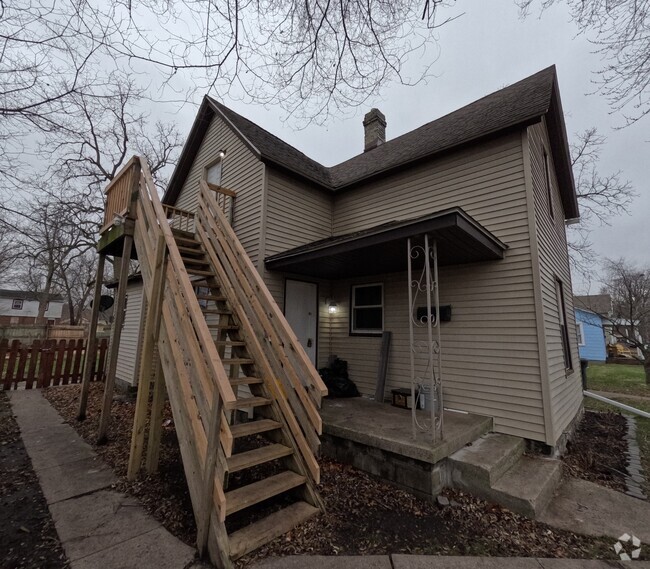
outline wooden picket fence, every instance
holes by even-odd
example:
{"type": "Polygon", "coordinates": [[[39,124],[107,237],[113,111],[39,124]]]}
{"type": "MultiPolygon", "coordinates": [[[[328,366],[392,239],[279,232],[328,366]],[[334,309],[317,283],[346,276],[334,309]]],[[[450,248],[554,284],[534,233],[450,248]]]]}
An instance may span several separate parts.
{"type": "MultiPolygon", "coordinates": [[[[0,341],[0,385],[2,390],[39,388],[80,382],[82,378],[85,347],[85,339],[38,340],[34,340],[31,345],[22,344],[19,340],[15,340],[10,343],[5,339],[0,341]]],[[[93,368],[92,381],[103,381],[105,370],[106,356],[108,348],[108,339],[104,338],[99,342],[93,368]]]]}

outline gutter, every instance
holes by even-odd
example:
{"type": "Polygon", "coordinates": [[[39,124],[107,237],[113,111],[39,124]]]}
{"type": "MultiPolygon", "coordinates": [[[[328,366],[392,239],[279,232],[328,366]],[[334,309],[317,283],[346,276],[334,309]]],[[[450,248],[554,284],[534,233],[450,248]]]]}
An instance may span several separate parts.
{"type": "Polygon", "coordinates": [[[592,398],[597,400],[611,405],[618,408],[632,413],[644,418],[650,419],[650,413],[641,410],[605,397],[596,394],[586,390],[583,392],[584,396],[592,398]]]}

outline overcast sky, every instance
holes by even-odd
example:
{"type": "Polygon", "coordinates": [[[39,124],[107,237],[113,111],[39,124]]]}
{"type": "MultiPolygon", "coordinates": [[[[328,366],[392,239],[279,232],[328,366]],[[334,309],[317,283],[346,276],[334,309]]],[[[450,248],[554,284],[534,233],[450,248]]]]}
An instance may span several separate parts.
{"type": "MultiPolygon", "coordinates": [[[[523,21],[513,0],[493,0],[489,2],[458,1],[448,14],[464,14],[439,30],[439,56],[432,68],[434,76],[426,83],[415,86],[387,85],[376,100],[370,101],[367,105],[330,120],[326,126],[313,125],[303,128],[287,120],[281,110],[243,104],[235,100],[223,99],[224,103],[325,165],[335,164],[361,152],[363,148],[362,117],[373,106],[380,108],[387,118],[387,138],[394,138],[490,93],[553,64],[557,66],[561,94],[569,136],[593,126],[608,139],[603,150],[600,171],[609,173],[620,169],[639,194],[629,215],[612,218],[610,227],[595,227],[592,235],[595,251],[602,257],[627,257],[640,264],[650,265],[650,191],[648,187],[650,136],[650,117],[632,126],[620,129],[624,122],[621,115],[611,114],[606,101],[599,94],[588,94],[595,90],[594,74],[601,66],[600,56],[593,53],[594,48],[570,21],[569,14],[561,2],[541,15],[534,13],[523,21]]],[[[195,110],[188,105],[175,117],[185,135],[189,130],[195,110]]],[[[574,277],[576,292],[588,292],[588,284],[574,277]]],[[[590,292],[597,292],[598,285],[593,283],[590,292]]],[[[423,62],[412,62],[416,69],[423,62]]]]}

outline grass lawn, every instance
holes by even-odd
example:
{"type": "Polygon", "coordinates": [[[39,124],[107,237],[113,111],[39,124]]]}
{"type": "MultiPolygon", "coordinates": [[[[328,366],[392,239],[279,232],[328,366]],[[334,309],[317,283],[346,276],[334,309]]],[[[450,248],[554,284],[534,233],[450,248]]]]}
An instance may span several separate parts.
{"type": "Polygon", "coordinates": [[[643,365],[634,365],[612,364],[590,363],[587,369],[587,386],[588,390],[605,391],[635,395],[650,396],[650,387],[646,385],[643,365]]]}
{"type": "MultiPolygon", "coordinates": [[[[637,441],[641,454],[641,461],[645,477],[644,492],[646,496],[650,496],[650,420],[635,415],[637,427],[637,441]]],[[[622,412],[617,408],[585,396],[584,400],[585,408],[600,411],[607,411],[622,412]]],[[[637,399],[633,399],[617,398],[617,401],[645,411],[650,412],[650,401],[641,401],[637,399]]],[[[618,366],[621,367],[629,367],[627,366],[618,366]]]]}

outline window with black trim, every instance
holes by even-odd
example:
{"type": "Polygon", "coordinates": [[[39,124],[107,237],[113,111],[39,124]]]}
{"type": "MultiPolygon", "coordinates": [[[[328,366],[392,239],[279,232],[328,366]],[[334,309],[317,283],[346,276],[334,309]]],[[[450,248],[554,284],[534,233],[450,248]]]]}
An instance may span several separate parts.
{"type": "Polygon", "coordinates": [[[12,309],[18,310],[22,310],[24,301],[21,299],[13,299],[12,304],[12,309]]]}
{"type": "Polygon", "coordinates": [[[554,212],[552,191],[550,171],[550,164],[548,155],[546,151],[544,151],[544,174],[546,190],[548,200],[550,216],[554,220],[554,212]]]}
{"type": "Polygon", "coordinates": [[[563,287],[563,283],[557,278],[555,282],[556,286],[556,291],[558,310],[560,329],[565,369],[570,370],[572,369],[572,360],[567,323],[564,292],[563,287]]]}
{"type": "Polygon", "coordinates": [[[351,289],[351,311],[350,334],[381,334],[383,331],[383,284],[373,283],[374,284],[354,285],[351,289]]]}

